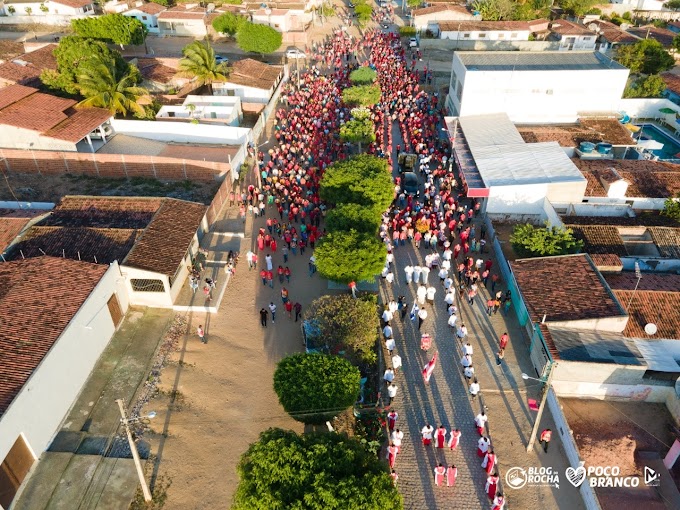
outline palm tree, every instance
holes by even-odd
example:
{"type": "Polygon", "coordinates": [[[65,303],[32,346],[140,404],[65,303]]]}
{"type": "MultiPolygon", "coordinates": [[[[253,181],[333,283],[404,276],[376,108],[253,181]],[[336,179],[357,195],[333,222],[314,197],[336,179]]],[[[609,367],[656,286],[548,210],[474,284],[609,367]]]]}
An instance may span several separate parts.
{"type": "Polygon", "coordinates": [[[226,81],[227,77],[227,63],[218,64],[215,59],[215,52],[208,42],[195,41],[183,48],[183,57],[179,62],[179,76],[196,78],[199,85],[207,85],[211,96],[212,94],[212,84],[216,82],[226,81]]]}
{"type": "Polygon", "coordinates": [[[119,113],[125,116],[130,112],[144,115],[144,109],[139,103],[140,98],[148,95],[148,90],[135,86],[134,77],[130,74],[126,74],[120,78],[117,77],[113,63],[101,63],[83,66],[77,80],[79,91],[86,98],[78,104],[78,106],[91,107],[98,107],[107,109],[113,114],[119,113]]]}

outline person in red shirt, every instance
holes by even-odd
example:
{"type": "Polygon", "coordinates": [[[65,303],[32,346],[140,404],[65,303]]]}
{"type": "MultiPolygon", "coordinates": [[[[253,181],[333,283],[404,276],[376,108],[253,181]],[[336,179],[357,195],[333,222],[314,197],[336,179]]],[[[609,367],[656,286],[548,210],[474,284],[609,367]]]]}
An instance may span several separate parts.
{"type": "Polygon", "coordinates": [[[290,318],[292,319],[292,313],[293,305],[291,300],[287,300],[285,303],[285,308],[290,318]]]}
{"type": "Polygon", "coordinates": [[[260,272],[260,276],[262,280],[263,285],[265,285],[266,287],[267,281],[267,271],[264,269],[263,268],[260,272]]]}
{"type": "Polygon", "coordinates": [[[284,270],[284,273],[287,283],[290,283],[291,271],[289,267],[287,265],[284,270]]]}
{"type": "Polygon", "coordinates": [[[283,284],[284,278],[284,268],[280,265],[279,264],[277,271],[278,278],[280,283],[283,284]]]}
{"type": "Polygon", "coordinates": [[[266,279],[269,284],[269,285],[272,289],[274,287],[273,280],[273,272],[271,271],[266,271],[266,279]]]}
{"type": "Polygon", "coordinates": [[[550,428],[543,430],[540,437],[540,441],[543,447],[545,453],[547,453],[551,437],[552,432],[550,428]]]}

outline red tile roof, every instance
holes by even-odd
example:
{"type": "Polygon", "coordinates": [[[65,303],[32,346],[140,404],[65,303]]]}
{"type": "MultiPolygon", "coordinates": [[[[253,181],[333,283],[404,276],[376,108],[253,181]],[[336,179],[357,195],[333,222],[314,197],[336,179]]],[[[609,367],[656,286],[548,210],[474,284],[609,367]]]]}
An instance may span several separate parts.
{"type": "Polygon", "coordinates": [[[673,40],[678,34],[667,29],[659,28],[649,25],[650,26],[635,27],[629,28],[628,32],[636,36],[641,39],[652,39],[656,40],[666,47],[671,47],[673,40]]]}
{"type": "Polygon", "coordinates": [[[623,333],[624,337],[637,338],[650,338],[644,331],[645,324],[652,323],[657,326],[657,332],[653,338],[673,339],[680,340],[680,292],[648,291],[635,291],[627,290],[617,290],[613,291],[628,313],[630,318],[623,333]]]}
{"type": "Polygon", "coordinates": [[[4,252],[9,245],[24,228],[30,220],[30,218],[12,217],[0,217],[0,253],[4,252]]]}
{"type": "Polygon", "coordinates": [[[163,12],[158,15],[158,20],[176,19],[193,20],[203,20],[206,16],[206,9],[198,7],[188,9],[181,6],[177,6],[163,12]]]}
{"type": "Polygon", "coordinates": [[[24,53],[25,53],[24,44],[20,42],[11,41],[9,40],[0,40],[0,59],[5,60],[10,60],[24,53]]]}
{"type": "Polygon", "coordinates": [[[600,174],[610,168],[614,168],[629,185],[626,196],[632,197],[666,198],[680,194],[680,165],[660,161],[638,160],[582,160],[574,157],[573,162],[581,171],[587,180],[586,196],[604,197],[606,193],[599,180],[600,174]]]}
{"type": "MultiPolygon", "coordinates": [[[[649,291],[680,292],[680,275],[669,273],[643,273],[638,285],[638,279],[635,273],[631,271],[624,271],[617,273],[613,273],[604,275],[605,279],[613,291],[620,290],[634,290],[637,284],[638,290],[649,291]]],[[[680,308],[677,312],[680,313],[680,308]]]]}
{"type": "Polygon", "coordinates": [[[612,119],[598,119],[582,118],[575,124],[537,125],[520,125],[516,126],[525,142],[530,143],[556,141],[563,147],[577,147],[582,141],[588,141],[594,143],[605,142],[621,146],[636,146],[630,132],[619,121],[612,119]]]}
{"type": "Polygon", "coordinates": [[[283,67],[269,65],[249,58],[245,58],[233,63],[231,71],[227,80],[232,83],[268,90],[274,87],[283,71],[283,67]]]}
{"type": "Polygon", "coordinates": [[[46,69],[55,70],[57,67],[56,59],[53,54],[53,50],[58,46],[55,44],[47,44],[47,45],[28,53],[24,53],[15,57],[0,65],[0,79],[10,82],[40,87],[41,83],[39,78],[42,71],[46,69]]]}
{"type": "Polygon", "coordinates": [[[593,31],[588,30],[585,26],[566,20],[562,19],[554,20],[550,25],[550,31],[562,35],[595,35],[593,31]]]}
{"type": "Polygon", "coordinates": [[[23,260],[12,261],[0,264],[0,367],[0,416],[4,413],[73,318],[107,270],[106,266],[97,265],[60,258],[39,257],[23,260]]]}
{"type": "Polygon", "coordinates": [[[93,0],[50,0],[54,3],[62,5],[73,8],[80,8],[94,3],[93,0]]]}
{"type": "Polygon", "coordinates": [[[168,9],[168,8],[159,4],[152,2],[146,2],[140,6],[134,7],[125,12],[135,11],[139,11],[148,14],[152,15],[156,15],[168,9]]]}
{"type": "Polygon", "coordinates": [[[586,26],[598,34],[609,43],[616,44],[633,44],[639,41],[640,38],[622,30],[616,24],[603,20],[595,20],[588,22],[586,26]],[[594,29],[595,26],[597,30],[594,29]]]}
{"type": "MultiPolygon", "coordinates": [[[[137,66],[145,79],[159,83],[166,84],[173,80],[178,73],[178,69],[169,66],[162,61],[155,58],[139,58],[137,61],[137,66]]],[[[163,59],[166,61],[169,59],[163,59]]]]}
{"type": "Polygon", "coordinates": [[[85,136],[107,121],[113,116],[108,110],[101,108],[74,108],[67,111],[68,118],[55,126],[43,134],[50,137],[76,143],[81,140],[85,136]]]}
{"type": "Polygon", "coordinates": [[[509,262],[532,321],[540,321],[545,313],[547,322],[582,320],[622,316],[624,314],[617,301],[604,283],[600,275],[586,254],[577,255],[524,259],[509,262]]]}
{"type": "Polygon", "coordinates": [[[573,231],[574,237],[584,242],[584,251],[590,254],[612,254],[624,257],[628,255],[622,239],[617,228],[612,225],[568,225],[564,225],[573,231]]]}
{"type": "Polygon", "coordinates": [[[612,254],[597,254],[593,253],[595,254],[590,254],[593,261],[598,270],[602,272],[609,271],[620,271],[624,268],[621,260],[618,255],[612,254]]]}
{"type": "Polygon", "coordinates": [[[680,259],[680,228],[658,227],[650,227],[648,230],[654,243],[657,247],[661,256],[669,258],[680,259]]]}
{"type": "Polygon", "coordinates": [[[2,94],[0,94],[0,110],[27,97],[36,92],[36,89],[20,85],[14,85],[2,89],[2,94]]]}
{"type": "Polygon", "coordinates": [[[469,15],[471,18],[472,15],[465,6],[461,5],[455,5],[446,4],[442,5],[437,5],[431,6],[426,8],[416,9],[412,11],[412,16],[415,17],[430,14],[451,11],[469,15]]]}
{"type": "Polygon", "coordinates": [[[124,261],[126,265],[160,273],[172,277],[181,263],[196,233],[207,210],[205,205],[168,198],[163,203],[124,261]]]}
{"type": "Polygon", "coordinates": [[[660,74],[666,85],[667,89],[676,94],[676,95],[680,95],[680,76],[676,74],[669,72],[665,72],[660,74]]]}

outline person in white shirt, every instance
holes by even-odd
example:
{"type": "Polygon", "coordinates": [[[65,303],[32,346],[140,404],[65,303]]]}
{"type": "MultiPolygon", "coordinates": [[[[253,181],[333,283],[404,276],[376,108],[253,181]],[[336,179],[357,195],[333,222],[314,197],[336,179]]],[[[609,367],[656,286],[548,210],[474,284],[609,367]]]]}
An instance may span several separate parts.
{"type": "Polygon", "coordinates": [[[444,299],[447,306],[447,308],[453,304],[454,304],[455,300],[455,290],[454,288],[450,288],[447,292],[444,299]]]}
{"type": "Polygon", "coordinates": [[[383,311],[382,318],[383,322],[390,322],[393,318],[393,313],[388,307],[383,311]]]}
{"type": "Polygon", "coordinates": [[[388,324],[387,323],[383,329],[383,334],[386,339],[388,338],[392,338],[393,334],[393,331],[390,325],[388,324]]]}
{"type": "Polygon", "coordinates": [[[414,266],[413,269],[413,280],[415,284],[419,283],[420,278],[422,270],[421,266],[414,266]]]}
{"type": "Polygon", "coordinates": [[[398,391],[398,387],[396,384],[390,383],[389,383],[387,388],[388,392],[389,400],[390,398],[389,404],[391,404],[393,400],[396,396],[398,391]]]}
{"type": "Polygon", "coordinates": [[[464,324],[460,324],[462,325],[458,328],[457,333],[458,338],[462,340],[463,339],[467,336],[468,332],[466,327],[464,324]]]}
{"type": "Polygon", "coordinates": [[[478,271],[479,271],[484,263],[483,259],[477,259],[475,262],[475,266],[478,271]]]}
{"type": "Polygon", "coordinates": [[[399,306],[397,302],[393,299],[392,298],[388,304],[388,308],[393,314],[398,310],[399,306]]]}
{"type": "Polygon", "coordinates": [[[395,374],[402,365],[402,361],[401,357],[397,354],[392,355],[392,367],[395,373],[395,374]]]}
{"type": "Polygon", "coordinates": [[[404,269],[405,277],[407,285],[408,283],[409,285],[412,281],[414,270],[413,266],[407,265],[404,269]]]}
{"type": "Polygon", "coordinates": [[[253,258],[254,254],[250,249],[246,254],[246,259],[248,263],[249,270],[253,268],[254,267],[253,258]]]}
{"type": "Polygon", "coordinates": [[[425,266],[423,267],[431,268],[432,258],[432,254],[427,254],[425,257],[425,266]]]}
{"type": "Polygon", "coordinates": [[[446,279],[448,275],[448,271],[442,268],[442,269],[439,270],[438,275],[440,279],[442,282],[446,279]]]}
{"type": "Polygon", "coordinates": [[[463,346],[463,353],[472,356],[473,354],[473,348],[469,342],[464,345],[463,346]]]}
{"type": "Polygon", "coordinates": [[[389,252],[386,257],[386,265],[390,265],[394,263],[394,257],[393,253],[389,252]]]}
{"type": "Polygon", "coordinates": [[[476,378],[475,378],[469,387],[469,391],[473,401],[475,400],[480,390],[480,386],[476,378]]]}
{"type": "Polygon", "coordinates": [[[452,257],[452,251],[448,248],[443,252],[442,256],[443,260],[448,260],[450,261],[452,257]]]}
{"type": "Polygon", "coordinates": [[[382,278],[386,278],[387,274],[390,272],[389,267],[388,265],[385,265],[381,273],[382,278]]]}
{"type": "Polygon", "coordinates": [[[399,453],[399,451],[403,440],[404,434],[400,429],[394,429],[391,434],[390,439],[393,445],[397,447],[399,453]]]}
{"type": "Polygon", "coordinates": [[[434,430],[434,426],[433,428],[429,423],[421,429],[421,433],[423,442],[423,445],[426,446],[430,445],[432,440],[434,430]]]}
{"type": "Polygon", "coordinates": [[[423,284],[427,284],[428,278],[430,272],[430,268],[426,266],[425,266],[421,268],[422,273],[421,271],[422,278],[421,280],[423,284]]]}
{"type": "Polygon", "coordinates": [[[428,314],[425,308],[423,307],[419,310],[418,315],[418,329],[419,331],[421,327],[423,322],[427,318],[428,314]]]}
{"type": "Polygon", "coordinates": [[[468,381],[468,385],[469,385],[474,375],[474,367],[471,365],[464,369],[464,374],[466,378],[468,381]]]}
{"type": "Polygon", "coordinates": [[[390,354],[393,352],[396,347],[396,343],[394,339],[395,338],[389,338],[385,340],[385,345],[390,354]]]}
{"type": "Polygon", "coordinates": [[[427,295],[427,291],[426,286],[422,285],[418,287],[416,295],[417,295],[418,303],[422,305],[423,304],[425,303],[426,293],[427,295]]]}
{"type": "Polygon", "coordinates": [[[461,365],[466,368],[472,365],[472,360],[470,356],[466,354],[461,359],[461,365]]]}
{"type": "Polygon", "coordinates": [[[434,299],[437,289],[433,286],[431,286],[426,289],[426,297],[428,302],[432,304],[434,303],[434,299]]]}
{"type": "Polygon", "coordinates": [[[481,436],[483,436],[484,429],[488,419],[484,411],[481,411],[475,418],[475,424],[480,435],[481,436]]]}
{"type": "Polygon", "coordinates": [[[394,379],[395,375],[393,369],[389,368],[387,370],[386,368],[384,375],[384,379],[387,383],[391,383],[394,379]]]}
{"type": "Polygon", "coordinates": [[[452,328],[454,328],[457,321],[457,315],[453,314],[449,317],[448,321],[448,325],[452,328]]]}
{"type": "Polygon", "coordinates": [[[482,436],[478,441],[478,456],[483,458],[485,454],[486,454],[489,449],[490,445],[490,440],[484,436],[482,436]]]}
{"type": "Polygon", "coordinates": [[[388,272],[385,278],[387,283],[391,285],[394,281],[394,275],[391,271],[389,272],[388,272]]]}
{"type": "Polygon", "coordinates": [[[443,269],[450,270],[451,266],[451,262],[452,261],[444,259],[446,260],[443,260],[441,266],[443,269]]]}
{"type": "Polygon", "coordinates": [[[458,310],[456,305],[454,304],[453,304],[448,307],[448,311],[449,315],[457,315],[458,310]]]}
{"type": "Polygon", "coordinates": [[[443,283],[443,284],[446,291],[449,291],[452,287],[453,289],[453,279],[450,277],[446,277],[443,283]]]}

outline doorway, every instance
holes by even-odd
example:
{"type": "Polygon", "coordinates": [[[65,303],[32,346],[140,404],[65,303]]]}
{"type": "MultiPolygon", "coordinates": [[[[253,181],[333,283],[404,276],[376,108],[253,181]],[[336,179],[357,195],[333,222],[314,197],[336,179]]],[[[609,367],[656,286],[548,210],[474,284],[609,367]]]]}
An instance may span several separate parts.
{"type": "Polygon", "coordinates": [[[8,508],[12,502],[18,490],[36,459],[24,438],[21,434],[17,439],[0,466],[0,505],[4,508],[8,508]]]}

